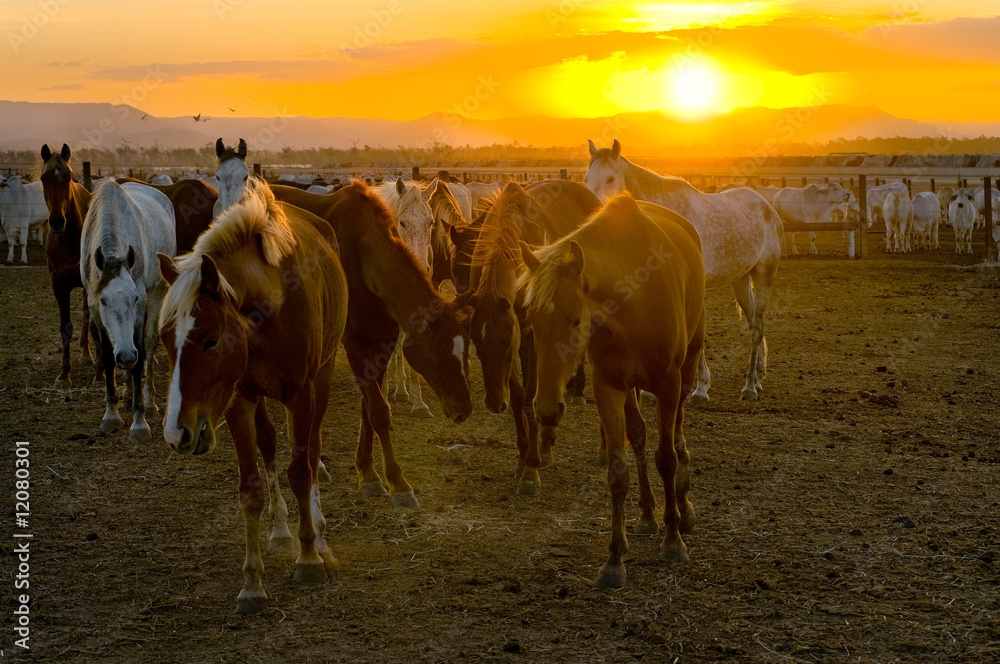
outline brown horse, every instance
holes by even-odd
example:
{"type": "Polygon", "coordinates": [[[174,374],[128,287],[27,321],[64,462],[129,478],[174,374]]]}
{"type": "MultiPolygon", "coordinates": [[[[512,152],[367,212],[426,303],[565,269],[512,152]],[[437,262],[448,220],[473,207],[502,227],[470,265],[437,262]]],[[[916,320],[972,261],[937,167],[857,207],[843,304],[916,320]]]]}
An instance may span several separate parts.
{"type": "Polygon", "coordinates": [[[163,192],[170,200],[174,210],[177,255],[190,252],[201,233],[205,231],[212,222],[214,206],[219,197],[217,190],[202,180],[194,179],[186,179],[170,185],[157,185],[132,178],[118,178],[118,183],[138,182],[163,192]]]}
{"type": "MultiPolygon", "coordinates": [[[[41,149],[42,165],[39,171],[46,203],[49,211],[49,232],[46,244],[47,262],[50,274],[52,290],[59,310],[62,357],[60,373],[55,382],[55,389],[63,389],[71,385],[70,345],[72,340],[74,328],[70,318],[70,294],[76,288],[82,288],[80,265],[82,226],[91,202],[91,193],[82,185],[73,181],[70,164],[71,152],[69,146],[64,143],[59,153],[52,153],[46,143],[41,149]]],[[[79,360],[81,367],[94,365],[90,355],[89,335],[91,331],[90,316],[86,295],[83,299],[83,317],[80,338],[81,355],[79,360]]],[[[103,377],[99,363],[97,379],[103,377]]]]}
{"type": "Polygon", "coordinates": [[[530,405],[535,391],[534,358],[530,327],[525,323],[523,310],[518,304],[513,283],[523,269],[519,242],[542,245],[558,239],[583,224],[589,215],[600,208],[600,200],[583,185],[562,180],[535,183],[524,188],[513,182],[507,184],[484,218],[471,263],[470,281],[476,286],[461,295],[455,303],[472,305],[471,337],[482,365],[485,388],[485,404],[491,412],[502,413],[510,406],[516,429],[518,452],[517,470],[518,494],[537,495],[540,489],[539,467],[551,464],[555,430],[550,427],[543,428],[541,452],[538,445],[538,428],[530,405]],[[522,376],[517,376],[515,355],[520,355],[522,376]]]}
{"type": "MultiPolygon", "coordinates": [[[[628,549],[624,526],[624,504],[629,485],[629,470],[623,456],[627,409],[634,409],[634,388],[644,389],[656,395],[660,438],[654,459],[664,484],[665,505],[663,522],[666,529],[659,556],[666,560],[687,560],[688,554],[680,533],[694,526],[694,510],[688,498],[690,483],[689,458],[682,431],[684,401],[697,382],[697,370],[705,333],[705,274],[699,237],[690,223],[672,211],[649,204],[640,208],[629,195],[615,197],[581,229],[535,254],[524,244],[520,247],[529,271],[519,282],[534,332],[538,369],[538,388],[534,406],[541,424],[557,425],[565,410],[564,385],[586,350],[591,360],[594,395],[608,449],[608,482],[612,500],[610,555],[595,581],[598,586],[621,587],[625,582],[624,557],[628,549]]],[[[636,452],[641,482],[644,474],[645,456],[636,452]]]]}
{"type": "MultiPolygon", "coordinates": [[[[163,254],[159,255],[161,274],[171,285],[162,306],[159,331],[170,358],[172,375],[164,425],[164,438],[180,454],[202,454],[212,449],[215,429],[224,414],[238,455],[240,475],[240,502],[246,529],[245,583],[238,597],[237,613],[249,614],[261,611],[266,595],[261,582],[263,567],[259,543],[260,516],[264,503],[264,491],[256,460],[256,447],[273,462],[275,434],[264,409],[264,397],[280,399],[289,413],[292,456],[287,475],[298,505],[300,552],[294,566],[298,582],[322,582],[336,563],[324,537],[325,523],[320,503],[318,471],[322,441],[319,429],[327,407],[337,349],[345,326],[347,311],[347,283],[336,249],[336,239],[328,225],[305,211],[275,201],[266,184],[251,184],[244,200],[230,208],[197,242],[192,252],[174,260],[163,254]]],[[[294,552],[294,542],[285,542],[294,552]]]]}
{"type": "Polygon", "coordinates": [[[427,273],[400,237],[394,218],[377,196],[358,180],[347,187],[328,195],[311,194],[291,187],[272,186],[276,198],[307,210],[328,221],[336,234],[349,288],[348,319],[343,344],[362,395],[362,422],[355,462],[362,491],[369,496],[386,493],[372,461],[373,435],[378,434],[383,454],[384,470],[395,506],[417,506],[417,499],[396,458],[390,435],[390,409],[381,389],[387,367],[401,328],[405,334],[404,355],[411,367],[421,374],[440,399],[446,416],[459,424],[471,414],[472,406],[467,374],[469,338],[458,311],[451,304],[444,301],[430,283],[427,273]]]}

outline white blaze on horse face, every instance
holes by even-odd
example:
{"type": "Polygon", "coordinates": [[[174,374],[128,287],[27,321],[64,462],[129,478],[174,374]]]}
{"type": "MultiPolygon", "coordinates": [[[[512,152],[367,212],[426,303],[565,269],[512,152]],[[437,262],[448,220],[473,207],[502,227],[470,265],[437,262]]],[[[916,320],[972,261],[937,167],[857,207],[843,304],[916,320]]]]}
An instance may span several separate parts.
{"type": "Polygon", "coordinates": [[[127,268],[123,265],[119,273],[101,291],[98,297],[101,321],[115,352],[116,358],[120,356],[126,361],[130,360],[135,361],[138,356],[135,344],[136,330],[141,330],[144,323],[145,307],[145,293],[139,291],[127,268]]]}
{"type": "Polygon", "coordinates": [[[182,399],[180,387],[181,379],[181,355],[188,336],[194,325],[194,318],[190,311],[177,316],[175,323],[175,341],[176,355],[169,388],[167,410],[163,423],[164,431],[164,437],[167,443],[174,445],[180,443],[182,432],[178,425],[182,399]]]}
{"type": "Polygon", "coordinates": [[[456,357],[458,359],[463,377],[467,382],[468,380],[465,367],[465,343],[463,337],[460,335],[453,338],[453,353],[456,357]]]}
{"type": "Polygon", "coordinates": [[[218,166],[216,173],[219,182],[218,189],[219,198],[214,211],[214,217],[217,218],[223,212],[243,198],[249,175],[249,171],[245,162],[238,158],[230,158],[218,166]]]}

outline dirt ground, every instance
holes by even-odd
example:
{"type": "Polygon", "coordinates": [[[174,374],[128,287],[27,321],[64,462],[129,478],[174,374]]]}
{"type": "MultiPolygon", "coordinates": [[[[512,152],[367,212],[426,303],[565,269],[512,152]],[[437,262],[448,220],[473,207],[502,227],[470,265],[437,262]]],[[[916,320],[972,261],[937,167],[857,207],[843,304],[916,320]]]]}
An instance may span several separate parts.
{"type": "MultiPolygon", "coordinates": [[[[70,392],[51,390],[59,365],[57,317],[41,250],[32,246],[30,268],[0,267],[0,412],[4,603],[0,644],[6,658],[53,662],[458,662],[700,662],[986,662],[1000,658],[1000,408],[999,271],[957,269],[980,260],[955,256],[949,234],[941,251],[887,257],[876,234],[868,234],[865,259],[849,261],[838,234],[826,233],[819,256],[784,260],[765,321],[771,361],[759,402],[738,401],[750,338],[728,290],[708,293],[708,352],[713,381],[709,406],[687,410],[686,432],[695,471],[692,496],[700,522],[687,538],[691,561],[673,565],[657,560],[658,538],[631,536],[627,587],[611,592],[591,585],[607,553],[610,505],[604,472],[594,464],[600,435],[593,405],[571,407],[559,432],[556,466],[543,471],[542,495],[532,499],[514,495],[515,446],[511,418],[484,411],[478,363],[474,362],[474,415],[462,425],[435,420],[415,420],[395,406],[397,452],[421,503],[417,510],[392,509],[388,499],[364,497],[356,489],[352,463],[359,422],[359,395],[342,357],[324,429],[324,456],[334,482],[323,487],[323,505],[341,572],[323,586],[297,586],[291,560],[265,555],[266,611],[248,619],[233,613],[242,578],[244,530],[238,506],[236,459],[224,425],[216,449],[204,457],[179,457],[164,442],[156,419],[152,446],[128,444],[124,433],[100,434],[103,394],[77,366],[70,392]],[[30,653],[14,646],[15,573],[14,538],[14,442],[30,441],[30,653]]],[[[169,383],[162,349],[155,383],[162,404],[169,383]]],[[[287,465],[288,448],[282,444],[278,466],[287,465]]],[[[637,516],[634,485],[628,515],[637,516]]],[[[658,434],[647,406],[651,440],[658,434]]]]}

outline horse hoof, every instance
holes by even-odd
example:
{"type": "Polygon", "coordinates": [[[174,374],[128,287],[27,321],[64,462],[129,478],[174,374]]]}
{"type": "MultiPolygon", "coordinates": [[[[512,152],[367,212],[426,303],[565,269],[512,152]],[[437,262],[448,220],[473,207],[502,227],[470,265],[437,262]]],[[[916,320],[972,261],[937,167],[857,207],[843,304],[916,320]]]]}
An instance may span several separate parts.
{"type": "Polygon", "coordinates": [[[318,584],[326,582],[328,578],[328,572],[323,562],[315,562],[313,563],[297,563],[295,571],[295,579],[298,583],[305,584],[318,584]]]}
{"type": "Polygon", "coordinates": [[[129,433],[128,440],[130,443],[139,444],[147,444],[152,442],[152,438],[150,430],[148,426],[143,428],[132,428],[129,433]]]}
{"type": "Polygon", "coordinates": [[[251,593],[243,590],[239,595],[235,612],[240,615],[249,616],[255,615],[261,612],[264,608],[264,603],[266,599],[266,594],[262,592],[257,592],[251,593]]]}
{"type": "Polygon", "coordinates": [[[374,480],[375,481],[361,482],[360,489],[363,494],[369,496],[378,496],[387,495],[388,493],[380,481],[374,480]]]}
{"type": "Polygon", "coordinates": [[[685,544],[679,538],[676,542],[668,543],[665,542],[659,551],[659,559],[666,561],[674,561],[683,562],[688,560],[689,558],[685,544]]]}
{"type": "Polygon", "coordinates": [[[272,537],[269,541],[267,552],[274,554],[298,555],[298,550],[295,539],[289,535],[282,537],[272,537]]]}
{"type": "Polygon", "coordinates": [[[689,506],[686,510],[682,512],[679,527],[681,533],[688,533],[693,532],[696,521],[695,513],[693,507],[689,506]]]}
{"type": "Polygon", "coordinates": [[[319,480],[325,483],[330,483],[333,481],[332,477],[326,468],[324,464],[320,463],[318,470],[318,474],[319,480]]]}
{"type": "Polygon", "coordinates": [[[654,536],[658,534],[658,526],[655,520],[651,519],[640,519],[636,524],[634,530],[634,534],[638,536],[654,536]]]}
{"type": "Polygon", "coordinates": [[[429,408],[425,406],[415,407],[411,408],[410,416],[415,418],[424,419],[430,419],[434,417],[432,413],[429,408]]]}
{"type": "Polygon", "coordinates": [[[554,465],[554,455],[550,454],[540,454],[540,468],[545,468],[550,467],[554,465]]]}
{"type": "Polygon", "coordinates": [[[87,368],[94,366],[94,362],[92,358],[88,355],[82,355],[79,359],[79,366],[87,368]]]}
{"type": "Polygon", "coordinates": [[[597,578],[594,583],[596,587],[616,588],[620,588],[625,585],[626,575],[624,564],[620,564],[614,565],[610,563],[606,563],[601,569],[597,578]]]}
{"type": "Polygon", "coordinates": [[[654,406],[656,403],[656,397],[652,393],[642,390],[641,393],[641,404],[644,406],[654,406]]]}
{"type": "Polygon", "coordinates": [[[598,466],[607,467],[609,462],[608,454],[606,450],[600,450],[598,454],[596,459],[596,463],[598,466]]]}
{"type": "Polygon", "coordinates": [[[741,392],[740,399],[744,401],[753,401],[757,400],[757,395],[756,391],[749,387],[745,387],[741,392]]]}
{"type": "Polygon", "coordinates": [[[693,407],[702,407],[706,406],[709,402],[709,397],[696,394],[692,394],[689,400],[689,404],[693,407]]]}
{"type": "Polygon", "coordinates": [[[118,429],[123,425],[123,421],[120,416],[116,418],[103,419],[100,428],[101,432],[110,432],[114,431],[118,429]]]}
{"type": "Polygon", "coordinates": [[[587,403],[585,398],[581,396],[573,396],[570,401],[570,405],[575,406],[585,406],[587,403]]]}
{"type": "Polygon", "coordinates": [[[414,492],[412,491],[395,493],[392,496],[392,503],[393,507],[406,508],[415,508],[420,506],[414,492]]]}
{"type": "Polygon", "coordinates": [[[518,485],[517,494],[525,496],[534,497],[540,495],[540,483],[533,481],[521,481],[518,485]]]}
{"type": "Polygon", "coordinates": [[[64,378],[66,379],[60,378],[56,380],[53,386],[54,389],[61,390],[69,389],[71,386],[71,382],[69,377],[64,378]]]}

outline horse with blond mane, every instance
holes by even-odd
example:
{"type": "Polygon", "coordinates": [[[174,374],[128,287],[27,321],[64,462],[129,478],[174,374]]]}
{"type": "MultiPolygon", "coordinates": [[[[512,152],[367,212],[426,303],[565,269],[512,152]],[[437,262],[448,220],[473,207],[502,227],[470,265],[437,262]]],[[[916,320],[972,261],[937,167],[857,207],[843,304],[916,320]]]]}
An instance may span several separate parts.
{"type": "MultiPolygon", "coordinates": [[[[780,216],[760,194],[745,188],[732,189],[716,194],[704,194],[680,178],[665,178],[633,163],[621,155],[621,144],[615,139],[611,148],[599,149],[589,140],[591,160],[586,177],[588,187],[604,201],[625,190],[638,200],[645,200],[673,210],[691,222],[701,237],[706,275],[706,285],[709,289],[730,284],[740,308],[745,315],[751,331],[751,350],[746,380],[740,399],[753,400],[757,398],[766,369],[767,348],[764,333],[764,317],[781,254],[782,224],[780,216]]],[[[699,360],[699,381],[691,399],[696,403],[707,403],[710,376],[705,358],[699,360]]]]}
{"type": "MultiPolygon", "coordinates": [[[[654,459],[663,481],[665,500],[663,523],[666,529],[659,556],[666,560],[686,560],[688,556],[681,534],[694,526],[694,510],[688,498],[690,483],[689,458],[682,431],[684,403],[695,382],[705,334],[705,273],[698,234],[686,220],[670,210],[647,204],[640,207],[629,195],[614,198],[580,229],[534,254],[526,243],[520,246],[528,270],[518,282],[534,334],[538,385],[533,407],[542,425],[556,426],[565,412],[564,387],[585,352],[591,361],[594,396],[608,450],[607,478],[612,501],[611,551],[596,580],[596,585],[620,588],[625,582],[624,558],[628,549],[624,525],[624,509],[630,473],[623,454],[628,410],[636,411],[634,389],[644,389],[656,395],[660,436],[654,459]]],[[[652,515],[643,449],[636,448],[643,521],[652,515]]]]}
{"type": "Polygon", "coordinates": [[[261,580],[263,569],[259,540],[264,491],[255,455],[258,447],[265,460],[275,521],[270,550],[295,551],[274,470],[275,430],[267,416],[264,398],[279,399],[287,409],[292,452],[287,475],[298,505],[300,550],[295,565],[295,579],[302,583],[323,582],[336,564],[326,538],[318,482],[321,447],[321,424],[327,407],[336,354],[345,327],[347,312],[347,281],[337,253],[336,237],[325,222],[294,206],[276,202],[266,184],[251,180],[245,198],[225,211],[199,239],[192,252],[176,259],[160,254],[160,271],[171,285],[163,303],[159,330],[170,359],[171,378],[163,438],[180,454],[204,454],[212,448],[220,418],[225,417],[235,445],[240,471],[239,495],[246,533],[244,584],[238,598],[236,612],[248,615],[262,610],[266,595],[261,580]]]}

